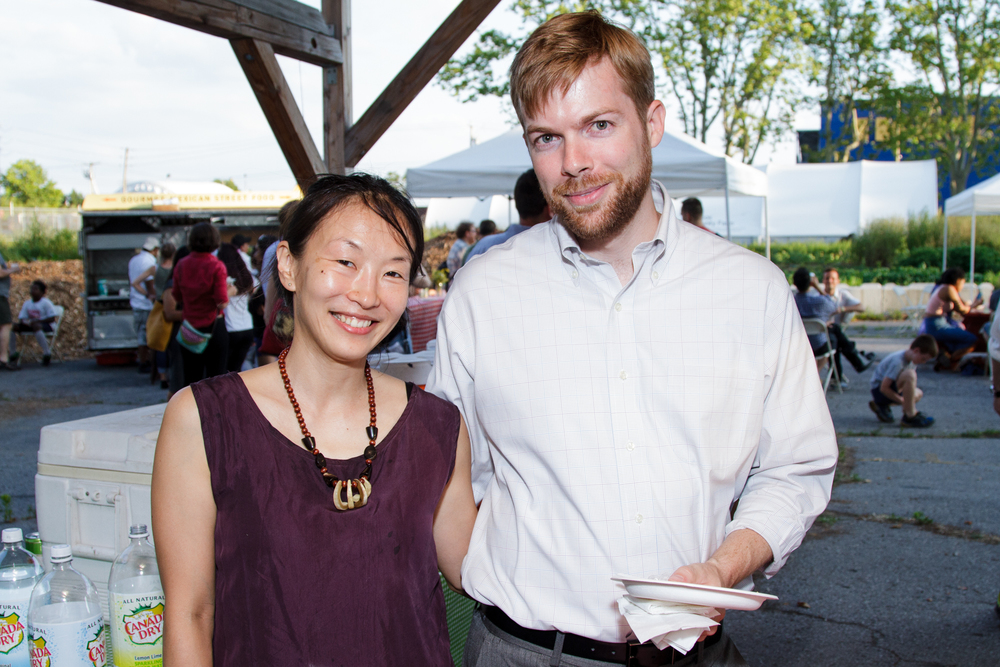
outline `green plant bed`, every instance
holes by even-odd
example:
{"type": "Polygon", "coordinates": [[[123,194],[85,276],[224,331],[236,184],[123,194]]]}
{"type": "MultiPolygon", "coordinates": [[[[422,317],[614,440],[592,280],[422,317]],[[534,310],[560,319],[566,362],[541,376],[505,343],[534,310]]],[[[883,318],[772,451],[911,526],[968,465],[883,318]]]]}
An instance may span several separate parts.
{"type": "Polygon", "coordinates": [[[11,239],[0,239],[0,252],[6,261],[25,262],[39,260],[57,260],[80,259],[77,233],[67,230],[46,230],[36,223],[31,226],[27,232],[11,239]]]}

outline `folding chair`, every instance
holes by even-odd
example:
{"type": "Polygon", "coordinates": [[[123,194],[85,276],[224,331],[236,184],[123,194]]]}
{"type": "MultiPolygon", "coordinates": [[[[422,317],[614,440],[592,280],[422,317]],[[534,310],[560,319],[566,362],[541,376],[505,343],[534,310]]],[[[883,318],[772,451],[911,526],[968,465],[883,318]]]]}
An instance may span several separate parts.
{"type": "MultiPolygon", "coordinates": [[[[44,332],[45,337],[49,340],[50,354],[54,357],[58,357],[59,361],[63,360],[57,346],[58,334],[65,310],[63,306],[55,305],[53,307],[56,314],[56,319],[51,325],[51,332],[44,332]]],[[[35,346],[28,347],[22,342],[19,346],[20,355],[18,363],[25,358],[25,354],[30,348],[32,351],[32,360],[38,360],[34,352],[35,346]]],[[[30,338],[33,342],[35,339],[35,332],[17,332],[18,338],[30,338]]]]}
{"type": "Polygon", "coordinates": [[[837,371],[834,359],[836,351],[829,334],[829,330],[825,321],[820,319],[808,318],[810,319],[803,318],[803,322],[807,335],[813,335],[820,334],[826,339],[827,347],[827,352],[813,353],[818,366],[825,360],[829,367],[824,382],[824,392],[827,392],[832,378],[836,378],[839,392],[843,394],[843,389],[841,379],[837,371]]]}

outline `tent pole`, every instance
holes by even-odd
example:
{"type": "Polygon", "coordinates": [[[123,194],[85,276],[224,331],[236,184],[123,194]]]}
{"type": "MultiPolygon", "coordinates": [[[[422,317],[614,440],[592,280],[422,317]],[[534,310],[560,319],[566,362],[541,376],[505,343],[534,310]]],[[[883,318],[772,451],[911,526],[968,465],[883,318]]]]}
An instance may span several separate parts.
{"type": "Polygon", "coordinates": [[[730,200],[728,180],[728,162],[724,160],[724,186],[725,192],[727,233],[726,237],[728,241],[732,242],[731,235],[730,208],[730,200]]]}
{"type": "Polygon", "coordinates": [[[973,198],[973,208],[971,222],[970,251],[970,267],[968,279],[969,283],[975,283],[974,273],[975,265],[975,252],[976,230],[976,221],[975,198],[973,198]]]}
{"type": "Polygon", "coordinates": [[[769,223],[767,201],[767,197],[763,197],[764,213],[765,241],[765,256],[769,261],[771,258],[771,240],[769,228],[769,223]]]}
{"type": "Polygon", "coordinates": [[[944,228],[943,239],[942,262],[942,272],[947,269],[947,255],[948,233],[948,219],[947,204],[945,201],[944,210],[944,228]]]}

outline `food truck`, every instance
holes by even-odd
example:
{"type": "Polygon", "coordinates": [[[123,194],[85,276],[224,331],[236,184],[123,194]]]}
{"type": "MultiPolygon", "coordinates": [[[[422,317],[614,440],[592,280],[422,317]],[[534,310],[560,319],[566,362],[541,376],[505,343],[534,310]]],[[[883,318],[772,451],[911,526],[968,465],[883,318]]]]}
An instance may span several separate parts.
{"type": "Polygon", "coordinates": [[[199,222],[211,222],[219,227],[223,242],[229,241],[237,232],[254,239],[264,233],[277,234],[279,209],[286,203],[302,197],[298,189],[287,191],[240,192],[188,194],[169,194],[146,192],[88,195],[82,204],[82,222],[79,241],[84,270],[88,348],[100,355],[136,348],[136,337],[129,300],[128,262],[149,236],[157,237],[161,243],[172,243],[179,248],[186,244],[189,229],[199,222]]]}

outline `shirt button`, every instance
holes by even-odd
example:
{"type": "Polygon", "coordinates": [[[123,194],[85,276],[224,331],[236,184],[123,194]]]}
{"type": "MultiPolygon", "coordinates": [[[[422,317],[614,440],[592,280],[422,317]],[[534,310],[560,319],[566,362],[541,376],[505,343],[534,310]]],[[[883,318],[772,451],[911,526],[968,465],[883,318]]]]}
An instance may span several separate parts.
{"type": "Polygon", "coordinates": [[[631,441],[629,441],[626,446],[627,450],[632,452],[635,448],[635,444],[631,441]]]}
{"type": "Polygon", "coordinates": [[[573,270],[571,275],[573,279],[577,279],[579,275],[577,270],[573,270]]]}
{"type": "Polygon", "coordinates": [[[637,514],[635,518],[635,520],[637,524],[641,524],[642,523],[644,518],[641,514],[637,514]]]}
{"type": "Polygon", "coordinates": [[[653,271],[651,275],[652,280],[654,281],[658,280],[659,276],[658,272],[653,271]]]}
{"type": "Polygon", "coordinates": [[[615,308],[616,311],[619,312],[622,310],[622,305],[619,301],[619,303],[616,303],[614,308],[615,308]]]}
{"type": "Polygon", "coordinates": [[[628,378],[626,371],[622,370],[619,375],[620,379],[624,381],[628,378]]]}

